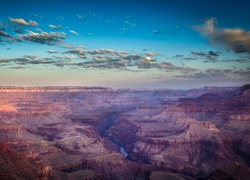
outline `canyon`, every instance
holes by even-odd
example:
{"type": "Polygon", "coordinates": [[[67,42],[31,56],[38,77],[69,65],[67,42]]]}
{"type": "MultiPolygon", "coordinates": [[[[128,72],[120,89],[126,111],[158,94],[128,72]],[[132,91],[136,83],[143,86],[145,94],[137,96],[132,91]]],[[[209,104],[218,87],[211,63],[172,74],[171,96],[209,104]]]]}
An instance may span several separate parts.
{"type": "Polygon", "coordinates": [[[226,179],[250,179],[250,85],[245,85],[241,87],[206,87],[198,89],[185,90],[167,89],[119,89],[100,87],[24,87],[4,86],[0,87],[0,179],[113,179],[191,179],[211,179],[215,178],[226,179]]]}

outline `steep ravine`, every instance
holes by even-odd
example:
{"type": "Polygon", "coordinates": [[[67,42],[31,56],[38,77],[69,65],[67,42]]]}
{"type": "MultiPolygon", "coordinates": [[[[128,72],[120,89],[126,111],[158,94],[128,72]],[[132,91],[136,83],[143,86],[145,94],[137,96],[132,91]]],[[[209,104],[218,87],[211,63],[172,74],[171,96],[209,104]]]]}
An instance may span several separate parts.
{"type": "MultiPolygon", "coordinates": [[[[116,110],[118,111],[113,111],[105,113],[102,115],[102,119],[97,123],[93,124],[91,124],[99,135],[104,138],[108,147],[109,148],[116,151],[120,153],[125,157],[129,159],[135,161],[129,155],[129,154],[132,150],[135,143],[135,142],[140,138],[136,136],[136,134],[138,130],[135,126],[126,122],[119,122],[119,118],[122,112],[123,112],[124,114],[125,110],[116,110]]],[[[126,111],[128,111],[127,108],[126,111]]]]}
{"type": "MultiPolygon", "coordinates": [[[[149,146],[162,146],[161,142],[154,144],[158,142],[153,142],[149,139],[141,139],[141,137],[137,136],[138,129],[135,125],[130,123],[130,122],[125,120],[121,120],[118,112],[109,113],[103,118],[104,124],[103,128],[97,129],[100,131],[97,131],[107,142],[110,146],[108,147],[120,153],[130,161],[133,162],[147,164],[153,167],[157,171],[166,171],[183,174],[193,177],[203,177],[207,175],[207,174],[200,170],[196,168],[187,167],[178,165],[174,163],[168,163],[158,162],[150,159],[150,154],[147,154],[147,151],[134,152],[135,146],[138,142],[145,141],[149,146]]],[[[167,143],[166,149],[168,145],[167,143]]]]}

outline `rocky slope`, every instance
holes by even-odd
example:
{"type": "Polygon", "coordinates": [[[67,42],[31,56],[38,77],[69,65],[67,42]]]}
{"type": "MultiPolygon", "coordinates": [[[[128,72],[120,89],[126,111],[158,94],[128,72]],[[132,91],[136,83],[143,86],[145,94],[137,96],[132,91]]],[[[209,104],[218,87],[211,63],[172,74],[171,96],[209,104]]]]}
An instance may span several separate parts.
{"type": "Polygon", "coordinates": [[[248,168],[250,164],[250,89],[249,84],[239,88],[235,87],[226,88],[208,87],[190,90],[136,90],[93,87],[32,87],[28,88],[16,87],[0,87],[0,165],[0,179],[77,179],[81,178],[92,179],[152,179],[170,177],[177,179],[189,179],[206,177],[217,169],[235,163],[244,168],[248,168]]]}

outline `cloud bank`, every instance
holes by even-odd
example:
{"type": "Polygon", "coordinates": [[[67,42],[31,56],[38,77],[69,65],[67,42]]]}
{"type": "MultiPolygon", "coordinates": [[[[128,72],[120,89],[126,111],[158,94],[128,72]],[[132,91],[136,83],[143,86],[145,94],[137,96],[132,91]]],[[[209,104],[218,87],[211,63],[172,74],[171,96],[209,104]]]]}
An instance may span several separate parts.
{"type": "Polygon", "coordinates": [[[192,28],[201,34],[207,37],[208,37],[208,39],[214,43],[224,44],[225,45],[230,49],[237,53],[250,53],[250,31],[244,31],[243,29],[237,28],[225,28],[223,29],[215,27],[215,18],[211,18],[207,20],[206,19],[205,24],[198,26],[193,26],[192,28]]]}
{"type": "Polygon", "coordinates": [[[28,41],[39,43],[41,44],[54,45],[60,42],[64,39],[65,39],[64,34],[65,33],[61,33],[51,32],[49,33],[45,32],[37,33],[30,31],[28,31],[28,34],[20,35],[21,38],[28,41]]]}

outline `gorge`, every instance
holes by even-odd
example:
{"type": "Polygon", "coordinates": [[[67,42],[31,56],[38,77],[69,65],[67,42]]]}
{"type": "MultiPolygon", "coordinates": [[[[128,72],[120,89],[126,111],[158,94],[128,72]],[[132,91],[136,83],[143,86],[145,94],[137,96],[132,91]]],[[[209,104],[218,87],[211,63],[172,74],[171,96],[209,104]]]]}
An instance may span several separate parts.
{"type": "Polygon", "coordinates": [[[240,177],[250,179],[250,85],[245,85],[241,87],[206,87],[198,89],[185,90],[165,89],[117,89],[98,87],[0,87],[0,179],[133,179],[209,179],[213,177],[225,177],[234,178],[235,174],[229,174],[235,172],[240,177]]]}

